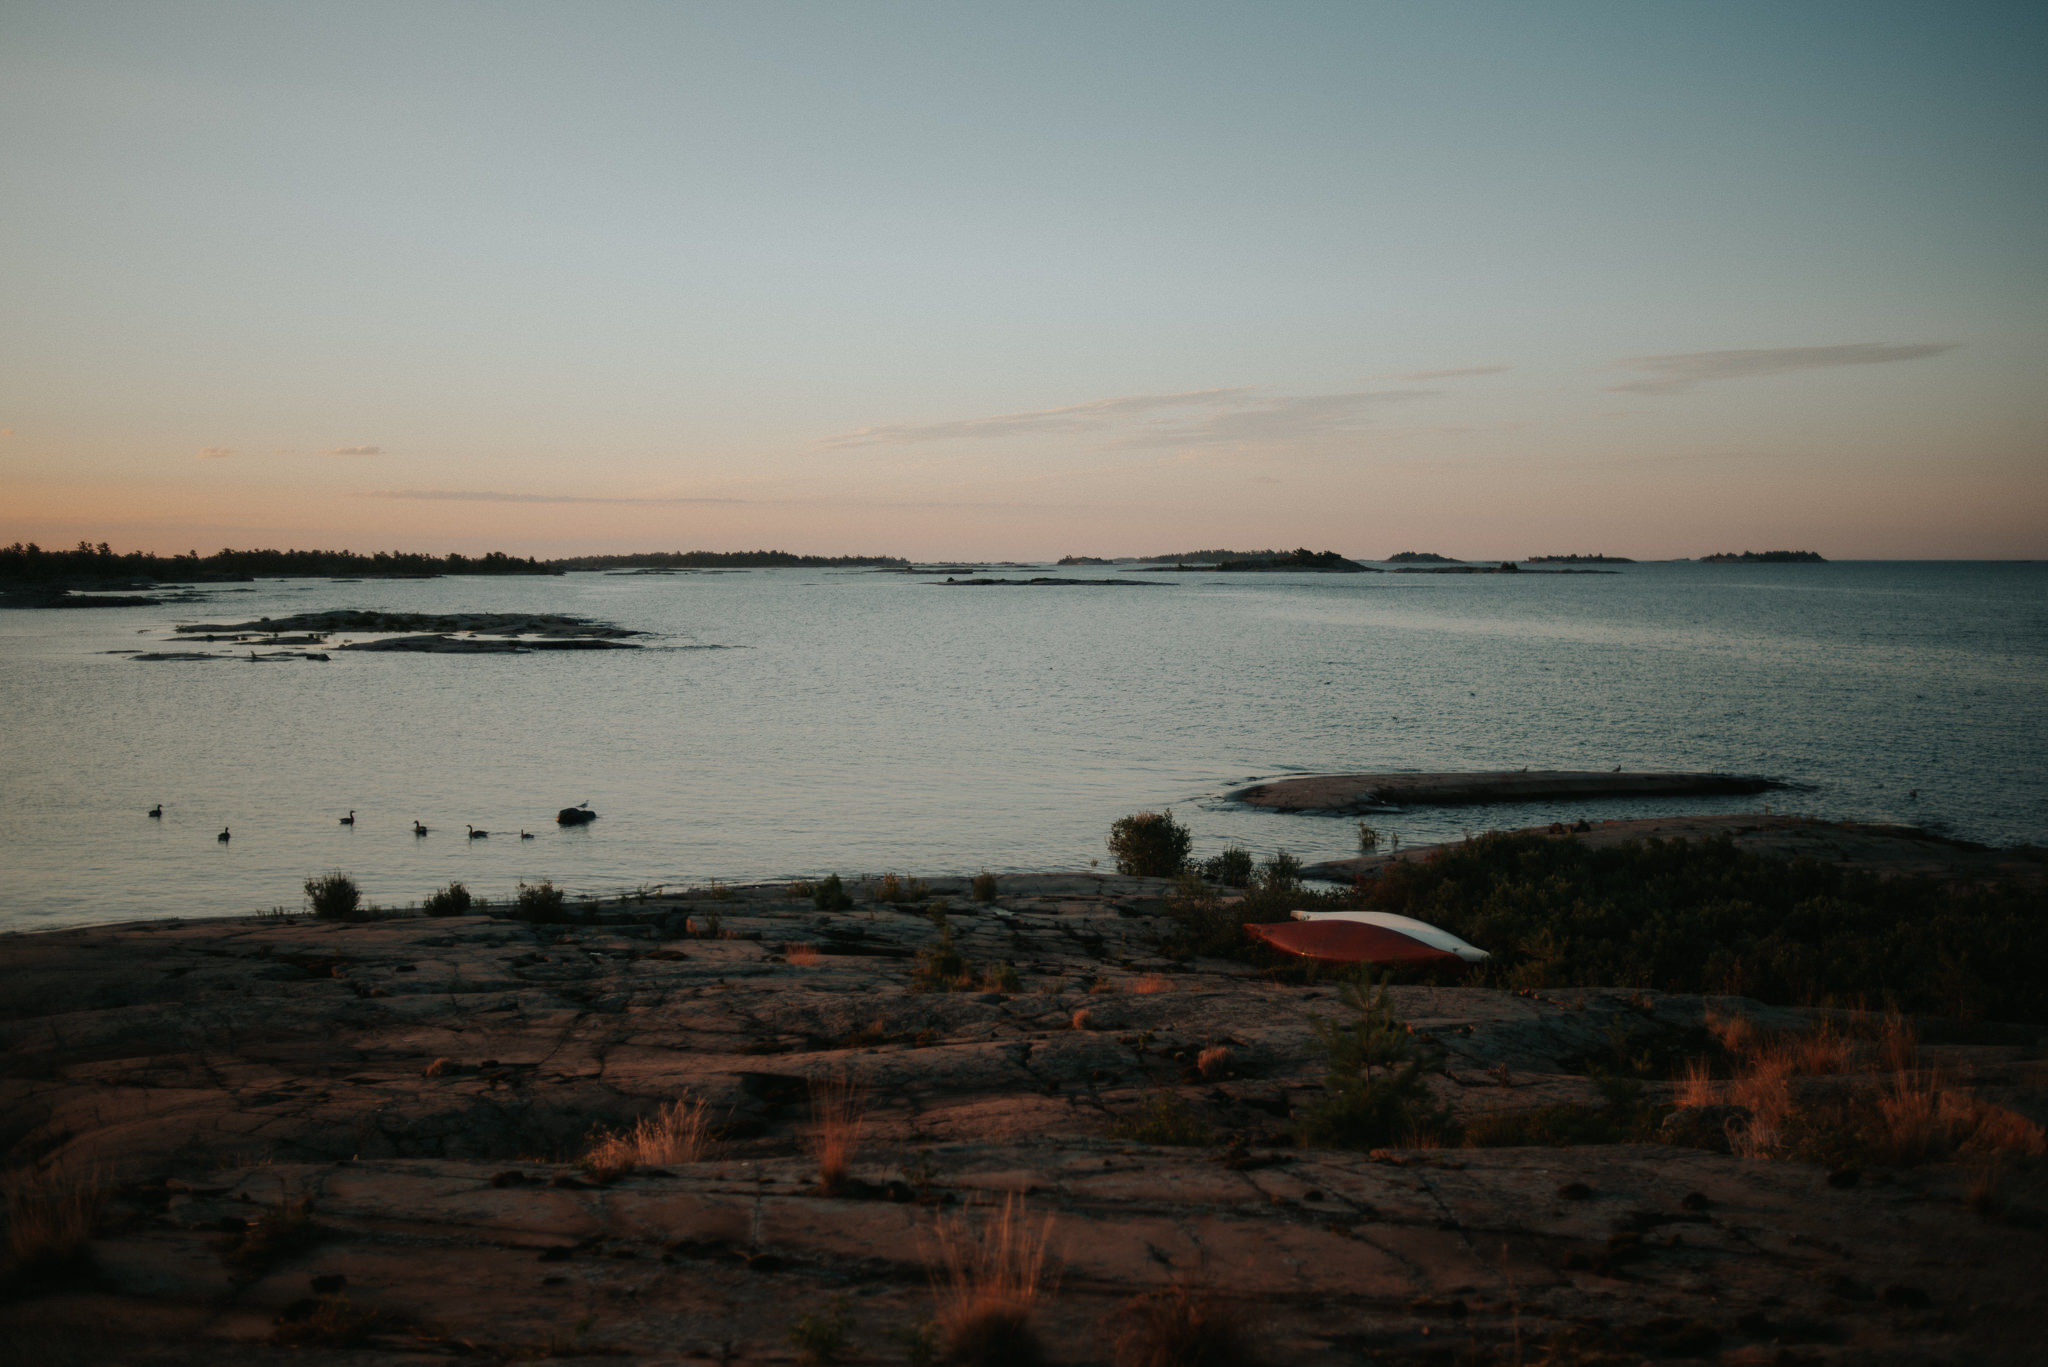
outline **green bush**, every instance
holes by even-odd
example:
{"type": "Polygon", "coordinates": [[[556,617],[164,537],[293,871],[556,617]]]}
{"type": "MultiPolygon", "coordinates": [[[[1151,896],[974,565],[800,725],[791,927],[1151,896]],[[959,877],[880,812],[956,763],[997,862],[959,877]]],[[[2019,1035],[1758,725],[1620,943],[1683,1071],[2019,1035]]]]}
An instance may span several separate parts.
{"type": "Polygon", "coordinates": [[[1247,886],[1251,881],[1254,869],[1254,862],[1250,851],[1238,845],[1232,845],[1203,863],[1203,877],[1227,887],[1240,888],[1247,886]]]}
{"type": "Polygon", "coordinates": [[[842,881],[837,873],[833,873],[813,886],[811,895],[814,905],[818,910],[832,912],[852,906],[852,899],[845,893],[842,881]]]}
{"type": "Polygon", "coordinates": [[[879,880],[873,893],[873,901],[887,904],[906,905],[922,901],[929,896],[929,886],[916,878],[900,877],[893,873],[886,873],[879,880]]]}
{"type": "Polygon", "coordinates": [[[1282,848],[1260,866],[1259,885],[1263,890],[1276,895],[1283,895],[1293,892],[1299,885],[1302,861],[1282,848]]]}
{"type": "Polygon", "coordinates": [[[1113,822],[1107,845],[1120,874],[1170,878],[1181,872],[1187,861],[1192,841],[1191,832],[1175,821],[1169,808],[1165,813],[1141,812],[1113,822]]]}
{"type": "Polygon", "coordinates": [[[327,919],[348,919],[356,915],[360,904],[360,890],[354,880],[343,872],[335,871],[307,879],[303,886],[313,914],[317,917],[327,919]]]}
{"type": "Polygon", "coordinates": [[[1426,861],[1396,863],[1362,885],[1367,904],[1440,926],[1493,953],[1470,981],[1515,988],[1632,987],[1684,993],[1745,995],[1776,1004],[1858,1003],[1963,1019],[2048,1023],[2048,892],[2014,882],[1966,884],[1916,876],[1880,876],[1802,858],[1789,860],[1740,851],[1726,837],[1700,842],[1648,840],[1604,849],[1538,835],[1491,834],[1448,848],[1426,861]]]}
{"type": "Polygon", "coordinates": [[[1290,884],[1272,886],[1260,880],[1227,906],[1217,889],[1191,874],[1181,876],[1164,909],[1173,926],[1160,945],[1163,952],[1176,957],[1225,958],[1269,966],[1282,962],[1301,964],[1291,956],[1281,956],[1250,938],[1243,929],[1246,925],[1286,921],[1295,909],[1336,910],[1355,905],[1351,893],[1307,891],[1290,884]]]}
{"type": "Polygon", "coordinates": [[[972,882],[971,890],[974,900],[985,903],[993,902],[998,895],[997,879],[990,873],[984,870],[975,876],[972,882]]]}
{"type": "Polygon", "coordinates": [[[448,917],[465,915],[471,910],[473,899],[465,885],[459,881],[451,881],[446,888],[429,895],[422,906],[426,914],[433,917],[448,917]]]}
{"type": "Polygon", "coordinates": [[[1327,1058],[1324,1096],[1307,1108],[1299,1130],[1304,1141],[1315,1144],[1358,1149],[1407,1145],[1439,1138],[1449,1127],[1448,1119],[1427,1085],[1427,1076],[1444,1071],[1441,1055],[1418,1042],[1387,1005],[1387,987],[1365,972],[1340,988],[1340,1002],[1352,1012],[1348,1019],[1310,1018],[1327,1058]]]}
{"type": "Polygon", "coordinates": [[[978,982],[975,966],[958,950],[950,926],[942,925],[940,939],[936,945],[917,952],[913,960],[911,987],[912,991],[935,991],[972,990],[978,982]]]}
{"type": "Polygon", "coordinates": [[[542,923],[561,923],[566,921],[565,894],[548,880],[532,885],[520,882],[510,913],[513,919],[542,923]]]}

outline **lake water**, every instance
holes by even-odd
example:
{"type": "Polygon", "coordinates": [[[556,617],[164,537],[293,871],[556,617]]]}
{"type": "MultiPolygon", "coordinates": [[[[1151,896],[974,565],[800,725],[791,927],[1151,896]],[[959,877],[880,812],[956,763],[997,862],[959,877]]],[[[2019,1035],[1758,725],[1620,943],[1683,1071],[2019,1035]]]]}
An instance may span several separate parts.
{"type": "Polygon", "coordinates": [[[1354,851],[1350,820],[1240,810],[1220,795],[1252,778],[1311,771],[1626,767],[1761,772],[1802,785],[1764,798],[1415,810],[1374,820],[1412,843],[1563,818],[1773,807],[1829,817],[1907,822],[1993,843],[2048,840],[2048,565],[1944,563],[1711,566],[1631,565],[1612,575],[1133,575],[1129,569],[1054,572],[1160,579],[1157,588],[933,587],[940,575],[800,570],[378,582],[272,581],[207,589],[203,601],[149,609],[0,611],[0,800],[10,832],[0,876],[0,929],[299,906],[306,876],[341,868],[379,902],[402,905],[455,878],[493,899],[543,878],[583,895],[639,887],[897,870],[921,874],[1087,868],[1116,816],[1170,805],[1209,855],[1229,841],[1321,859],[1354,851]],[[331,663],[139,662],[108,652],[152,648],[172,624],[351,608],[576,613],[649,632],[647,650],[468,656],[335,652],[331,663]],[[587,800],[602,817],[583,829],[557,828],[555,810],[587,800]]]}

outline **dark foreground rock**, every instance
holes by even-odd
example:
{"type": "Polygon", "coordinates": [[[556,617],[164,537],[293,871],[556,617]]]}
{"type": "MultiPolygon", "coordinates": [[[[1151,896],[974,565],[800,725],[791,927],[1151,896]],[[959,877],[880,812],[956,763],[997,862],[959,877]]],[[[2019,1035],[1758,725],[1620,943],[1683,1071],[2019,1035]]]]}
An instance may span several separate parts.
{"type": "MultiPolygon", "coordinates": [[[[964,879],[894,892],[945,897],[954,948],[975,964],[1012,966],[1000,990],[914,991],[915,954],[944,948],[929,909],[876,903],[872,884],[836,914],[774,887],[606,904],[601,923],[541,925],[483,916],[370,922],[172,921],[0,938],[0,1143],[9,1165],[97,1175],[108,1194],[85,1265],[40,1281],[13,1279],[0,1318],[14,1362],[414,1364],[442,1358],[792,1362],[791,1327],[843,1294],[851,1356],[901,1361],[894,1338],[932,1313],[925,1258],[936,1221],[1019,1197],[1051,1227],[1065,1277],[1035,1313],[1053,1362],[1108,1362],[1105,1318],[1133,1296],[1181,1282],[1240,1297],[1273,1364],[1592,1362],[2034,1362],[2048,1186],[2033,1159],[2003,1168],[1996,1205],[1966,1206],[1972,1173],[1943,1163],[1832,1181],[1829,1167],[1663,1144],[1355,1152],[1296,1147],[1285,1133],[1322,1081],[1313,1017],[1339,1010],[1329,985],[1268,980],[1241,965],[1155,956],[1162,881],[1076,875],[1005,879],[996,903],[968,903],[964,879]],[[596,1127],[622,1125],[685,1093],[708,1100],[723,1139],[708,1159],[608,1170],[574,1165],[596,1127]],[[807,1144],[809,1078],[850,1069],[865,1083],[868,1113],[843,1196],[821,1196],[807,1144]],[[1192,1142],[1166,1147],[1122,1135],[1156,1105],[1178,1107],[1192,1142]]],[[[1461,1117],[1598,1102],[1584,1062],[1634,1026],[1695,1030],[1711,1011],[1784,1029],[1810,1014],[1724,998],[1395,988],[1397,1013],[1447,1052],[1438,1094],[1461,1117]]],[[[1951,1076],[1982,1076],[2022,1106],[2042,1091],[2038,1050],[1988,1046],[1944,1055],[1951,1076]]]]}
{"type": "Polygon", "coordinates": [[[1233,800],[1282,811],[1358,811],[1410,805],[1465,805],[1569,799],[1630,798],[1747,794],[1782,788],[1785,784],[1765,777],[1704,773],[1567,771],[1517,771],[1468,773],[1397,773],[1316,775],[1263,782],[1228,794],[1233,800]]]}

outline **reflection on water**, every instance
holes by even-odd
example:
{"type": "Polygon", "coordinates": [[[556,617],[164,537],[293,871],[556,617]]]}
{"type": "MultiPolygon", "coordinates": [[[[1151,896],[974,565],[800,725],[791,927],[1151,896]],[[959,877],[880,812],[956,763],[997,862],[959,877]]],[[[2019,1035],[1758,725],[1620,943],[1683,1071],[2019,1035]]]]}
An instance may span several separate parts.
{"type": "MultiPolygon", "coordinates": [[[[1615,766],[1761,771],[1810,786],[1772,800],[1821,815],[1932,824],[1997,843],[2048,838],[2048,725],[2038,698],[2048,647],[2048,567],[2033,565],[1676,566],[1597,576],[1166,576],[1150,588],[938,588],[924,575],[815,571],[382,582],[264,581],[158,609],[0,612],[0,798],[11,821],[0,924],[26,925],[297,906],[306,876],[340,867],[384,903],[414,900],[453,878],[493,898],[542,877],[579,891],[824,873],[1086,867],[1116,815],[1171,803],[1208,853],[1230,840],[1322,858],[1350,849],[1349,821],[1240,811],[1217,798],[1246,779],[1291,771],[1615,766]],[[335,654],[331,663],[138,663],[104,652],[148,647],[172,623],[337,608],[580,613],[652,632],[649,649],[532,656],[335,654]],[[603,817],[588,827],[558,829],[554,811],[587,800],[603,817]]],[[[1564,816],[1640,814],[1640,806],[1415,811],[1380,820],[1410,843],[1564,816]]],[[[1658,804],[1657,810],[1743,809],[1755,798],[1658,804]]]]}

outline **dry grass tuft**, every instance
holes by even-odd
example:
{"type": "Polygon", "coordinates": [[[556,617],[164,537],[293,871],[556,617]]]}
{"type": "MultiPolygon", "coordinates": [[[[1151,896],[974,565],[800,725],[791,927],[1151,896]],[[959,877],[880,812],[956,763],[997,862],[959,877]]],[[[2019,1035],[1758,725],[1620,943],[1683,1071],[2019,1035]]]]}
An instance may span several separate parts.
{"type": "Polygon", "coordinates": [[[428,1078],[436,1078],[444,1075],[452,1065],[452,1061],[446,1057],[439,1057],[430,1062],[422,1072],[422,1076],[428,1078]]]}
{"type": "Polygon", "coordinates": [[[0,1179],[8,1215],[8,1250],[12,1273],[20,1278],[51,1279],[90,1272],[89,1242],[106,1193],[97,1173],[82,1173],[61,1165],[38,1172],[22,1168],[0,1179]]]}
{"type": "Polygon", "coordinates": [[[1044,1361],[1042,1346],[1029,1321],[1037,1302],[1057,1290],[1058,1269],[1048,1254],[1054,1217],[1033,1220],[1020,1197],[1010,1195],[999,1210],[976,1223],[966,1211],[938,1219],[928,1239],[920,1241],[938,1305],[936,1317],[949,1361],[965,1367],[1038,1367],[1044,1361]]]}
{"type": "Polygon", "coordinates": [[[798,943],[785,946],[785,956],[788,963],[801,966],[814,966],[822,962],[824,957],[816,945],[807,943],[798,943]]]}
{"type": "Polygon", "coordinates": [[[1254,1345],[1254,1326],[1240,1302],[1221,1297],[1211,1289],[1177,1285],[1136,1296],[1111,1316],[1113,1367],[1254,1367],[1260,1359],[1254,1345]]]}
{"type": "Polygon", "coordinates": [[[807,1145],[818,1163],[819,1191],[830,1196],[843,1189],[864,1123],[866,1084],[857,1070],[822,1071],[809,1081],[812,1126],[807,1145]]]}
{"type": "Polygon", "coordinates": [[[1722,1019],[1709,1009],[1706,1018],[1706,1026],[1728,1053],[1738,1056],[1754,1054],[1766,1037],[1766,1032],[1747,1016],[1739,1015],[1722,1019]]]}
{"type": "Polygon", "coordinates": [[[1705,1058],[1686,1061],[1674,1089],[1674,1103],[1681,1108],[1695,1108],[1719,1104],[1721,1090],[1712,1079],[1710,1065],[1705,1058]]]}
{"type": "Polygon", "coordinates": [[[603,1136],[585,1156],[586,1165],[599,1170],[628,1170],[637,1165],[691,1164],[708,1158],[715,1146],[708,1101],[685,1094],[662,1108],[653,1116],[640,1118],[629,1130],[603,1136]]]}
{"type": "Polygon", "coordinates": [[[1744,1018],[1709,1020],[1709,1027],[1737,1058],[1732,1079],[1718,1086],[1708,1077],[1704,1059],[1687,1065],[1673,1089],[1680,1106],[1701,1106],[1724,1100],[1750,1109],[1748,1120],[1730,1125],[1731,1151],[1748,1158],[1799,1154],[1908,1166],[1960,1154],[2048,1153],[2048,1130],[2005,1109],[1982,1102],[1938,1071],[1920,1068],[1917,1037],[1911,1020],[1891,1010],[1874,1027],[1861,1012],[1850,1018],[1846,1031],[1827,1024],[1813,1031],[1771,1035],[1744,1018]],[[1883,1079],[1874,1086],[1856,1087],[1832,1101],[1803,1107],[1792,1086],[1796,1078],[1853,1071],[1879,1064],[1883,1079]]]}
{"type": "Polygon", "coordinates": [[[1075,1011],[1071,1018],[1071,1029],[1078,1031],[1085,1031],[1091,1029],[1092,1013],[1087,1007],[1075,1011]]]}
{"type": "Polygon", "coordinates": [[[1954,1088],[1935,1070],[1903,1070],[1896,1072],[1877,1102],[1879,1123],[1871,1141],[1874,1154],[1880,1161],[1901,1167],[1958,1153],[1994,1156],[2010,1153],[2038,1156],[2048,1152],[2048,1133],[2042,1126],[2001,1107],[1986,1105],[1964,1090],[1954,1088]]]}
{"type": "Polygon", "coordinates": [[[1144,995],[1170,992],[1174,990],[1174,984],[1168,977],[1157,973],[1150,973],[1137,978],[1133,983],[1131,989],[1132,993],[1144,995]]]}
{"type": "Polygon", "coordinates": [[[1879,1053],[1882,1067],[1895,1074],[1915,1070],[1918,1066],[1917,1036],[1912,1022],[1897,1011],[1887,1011],[1883,1019],[1879,1035],[1879,1053]]]}
{"type": "Polygon", "coordinates": [[[1229,1077],[1233,1072],[1235,1061],[1232,1051],[1226,1046],[1217,1045],[1202,1049],[1197,1056],[1196,1065],[1198,1071],[1204,1079],[1213,1080],[1229,1077]]]}

